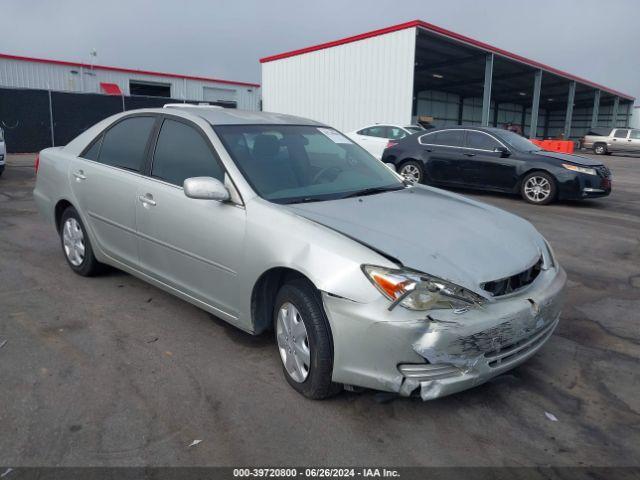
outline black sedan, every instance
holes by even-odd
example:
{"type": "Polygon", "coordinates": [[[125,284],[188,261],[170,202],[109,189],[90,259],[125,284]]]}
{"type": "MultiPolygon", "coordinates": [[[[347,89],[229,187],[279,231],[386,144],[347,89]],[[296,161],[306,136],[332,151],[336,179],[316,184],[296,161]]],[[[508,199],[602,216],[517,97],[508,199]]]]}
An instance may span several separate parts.
{"type": "Polygon", "coordinates": [[[533,204],[544,205],[556,199],[581,199],[607,196],[611,191],[611,174],[608,168],[598,161],[576,155],[545,151],[518,134],[495,128],[465,127],[448,127],[414,134],[396,142],[390,142],[382,157],[382,162],[394,164],[397,171],[409,180],[439,186],[464,187],[501,192],[520,193],[525,200],[533,204]]]}

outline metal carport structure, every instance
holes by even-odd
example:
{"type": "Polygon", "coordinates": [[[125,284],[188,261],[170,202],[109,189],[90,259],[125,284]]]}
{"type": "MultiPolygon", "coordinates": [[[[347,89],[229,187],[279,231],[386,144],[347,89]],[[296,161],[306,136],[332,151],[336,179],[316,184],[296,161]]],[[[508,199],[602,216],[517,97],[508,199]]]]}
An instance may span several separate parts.
{"type": "Polygon", "coordinates": [[[562,135],[566,138],[577,137],[598,126],[627,126],[634,98],[607,87],[420,20],[416,20],[362,34],[261,59],[264,109],[310,117],[346,130],[355,129],[365,124],[379,122],[409,123],[424,115],[432,116],[437,126],[456,124],[477,124],[489,126],[520,125],[524,134],[531,137],[545,137],[562,135]]]}

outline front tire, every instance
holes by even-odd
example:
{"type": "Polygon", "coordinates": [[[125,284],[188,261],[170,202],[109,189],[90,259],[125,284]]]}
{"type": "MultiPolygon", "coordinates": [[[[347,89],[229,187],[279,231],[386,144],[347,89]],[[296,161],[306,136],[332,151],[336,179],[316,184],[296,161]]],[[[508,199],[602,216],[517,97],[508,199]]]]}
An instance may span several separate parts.
{"type": "Polygon", "coordinates": [[[405,179],[414,183],[422,183],[424,179],[424,174],[423,167],[421,163],[414,160],[406,162],[402,164],[398,173],[404,177],[405,179]]]}
{"type": "Polygon", "coordinates": [[[545,172],[538,171],[536,172],[532,172],[525,176],[521,183],[521,194],[523,199],[529,203],[537,205],[546,205],[552,202],[555,198],[557,193],[557,189],[554,177],[545,172]]]}
{"type": "Polygon", "coordinates": [[[283,285],[276,296],[273,319],[277,345],[280,355],[286,380],[295,390],[310,399],[325,399],[338,393],[342,387],[332,382],[333,354],[331,335],[328,321],[324,313],[318,293],[308,281],[301,279],[283,285]]]}
{"type": "Polygon", "coordinates": [[[68,264],[74,272],[82,276],[92,276],[96,275],[102,271],[103,265],[96,260],[86,229],[75,208],[70,206],[63,213],[60,222],[60,236],[63,252],[68,264]]]}
{"type": "Polygon", "coordinates": [[[593,150],[595,154],[600,155],[606,154],[608,153],[606,145],[601,143],[599,143],[594,145],[593,150]]]}

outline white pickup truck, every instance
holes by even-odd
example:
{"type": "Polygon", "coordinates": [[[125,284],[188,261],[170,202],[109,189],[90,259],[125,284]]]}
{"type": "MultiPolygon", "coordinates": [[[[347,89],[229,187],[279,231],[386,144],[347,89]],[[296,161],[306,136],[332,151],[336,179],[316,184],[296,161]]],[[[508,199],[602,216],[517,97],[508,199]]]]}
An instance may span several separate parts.
{"type": "Polygon", "coordinates": [[[581,146],[585,149],[591,149],[598,155],[617,153],[640,153],[640,130],[628,128],[597,128],[588,132],[581,140],[581,146]]]}

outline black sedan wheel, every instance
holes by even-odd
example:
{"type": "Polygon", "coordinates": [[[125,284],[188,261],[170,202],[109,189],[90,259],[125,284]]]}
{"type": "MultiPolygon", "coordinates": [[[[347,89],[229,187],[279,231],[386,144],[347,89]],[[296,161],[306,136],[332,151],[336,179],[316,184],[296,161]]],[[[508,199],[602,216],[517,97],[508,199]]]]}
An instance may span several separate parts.
{"type": "Polygon", "coordinates": [[[524,200],[530,203],[540,205],[545,205],[550,203],[554,200],[557,190],[554,178],[549,174],[545,172],[532,172],[523,179],[521,186],[521,194],[524,200]]]}
{"type": "Polygon", "coordinates": [[[424,177],[423,172],[422,166],[419,162],[415,161],[408,161],[402,165],[398,173],[404,177],[407,180],[414,183],[421,183],[424,177]]]}

